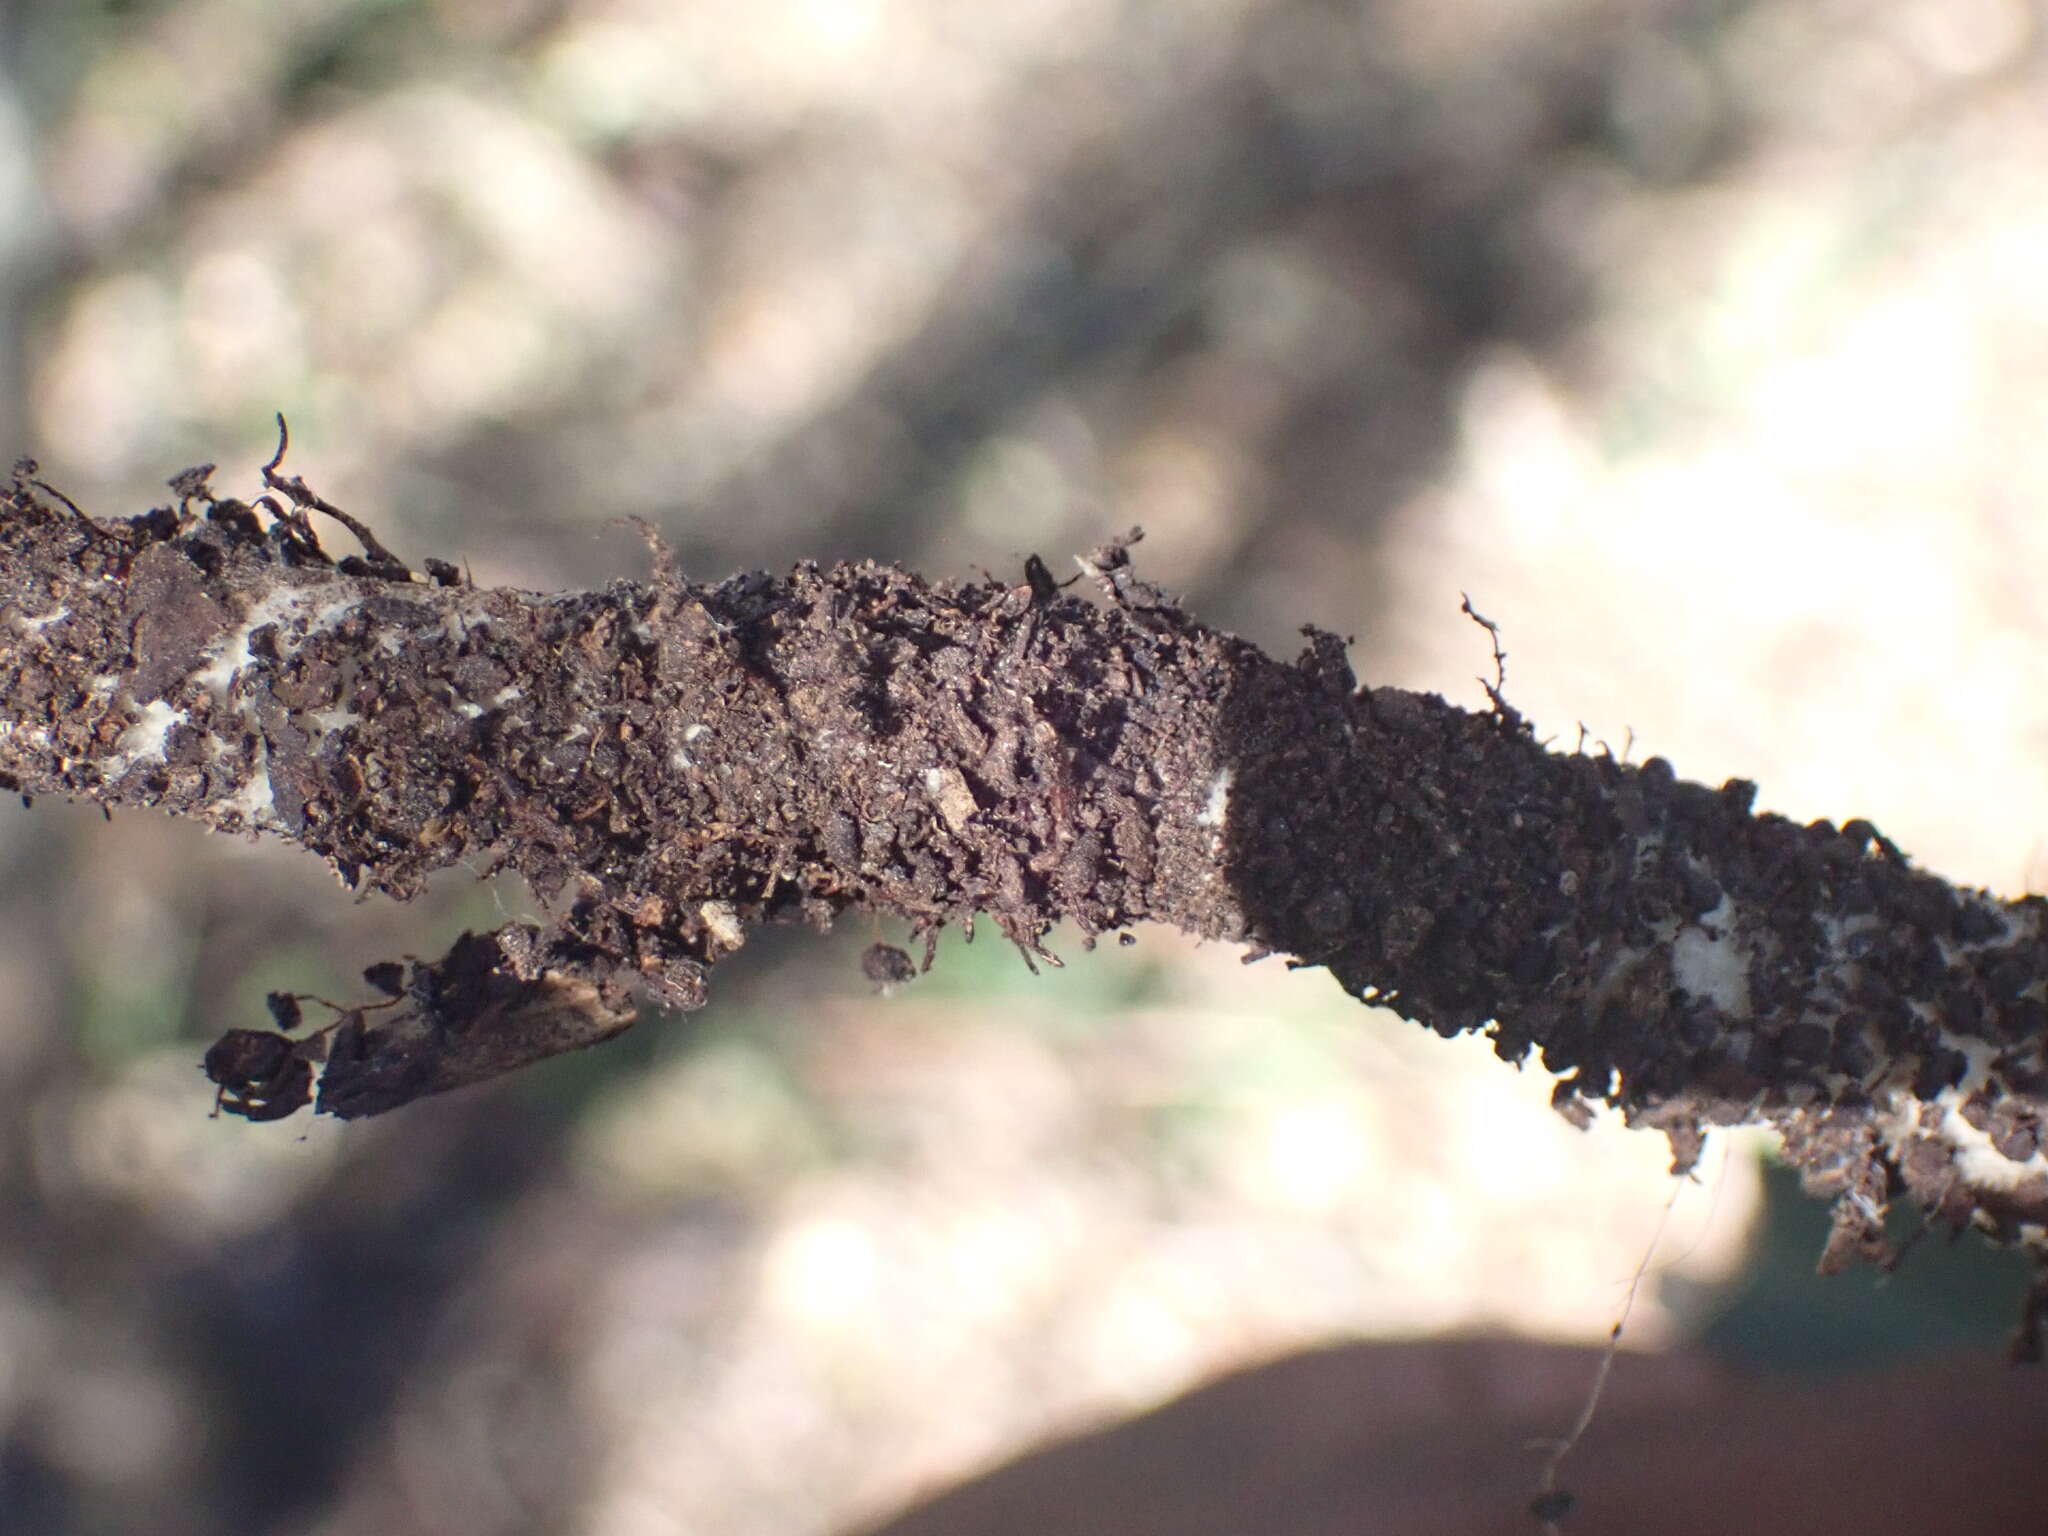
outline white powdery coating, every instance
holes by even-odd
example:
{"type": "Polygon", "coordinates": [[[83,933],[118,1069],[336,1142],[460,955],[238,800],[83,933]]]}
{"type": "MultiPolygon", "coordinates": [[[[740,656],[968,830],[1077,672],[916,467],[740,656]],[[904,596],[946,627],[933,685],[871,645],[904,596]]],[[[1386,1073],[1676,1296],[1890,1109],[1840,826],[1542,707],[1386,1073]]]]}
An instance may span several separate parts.
{"type": "MultiPolygon", "coordinates": [[[[210,662],[190,676],[222,700],[230,698],[239,673],[256,663],[249,649],[250,636],[267,625],[277,625],[275,652],[280,659],[288,658],[310,639],[341,624],[360,605],[360,594],[349,588],[336,597],[334,586],[280,588],[255,602],[236,629],[209,651],[210,662]]],[[[248,830],[286,831],[277,810],[266,757],[260,746],[248,779],[236,793],[211,802],[208,808],[219,821],[238,816],[248,830]]],[[[308,712],[306,719],[321,736],[355,722],[360,717],[343,706],[308,712]]],[[[256,732],[258,724],[252,704],[245,700],[236,712],[245,726],[256,732]]],[[[224,728],[215,722],[213,758],[217,761],[226,755],[224,728]]]]}
{"type": "Polygon", "coordinates": [[[1952,939],[1944,935],[1937,935],[1935,941],[1945,965],[1953,966],[1959,958],[1978,951],[2031,942],[2038,934],[2039,918],[2038,909],[2012,907],[1977,893],[1960,893],[1963,903],[1996,920],[2000,930],[1985,939],[1969,941],[1952,939]]]}
{"type": "Polygon", "coordinates": [[[1196,818],[1197,825],[1222,830],[1227,822],[1230,791],[1234,776],[1234,770],[1228,764],[1217,771],[1210,783],[1204,807],[1196,818]]]}
{"type": "MultiPolygon", "coordinates": [[[[676,747],[672,752],[670,758],[671,765],[679,771],[687,770],[694,766],[694,760],[686,745],[676,747]]],[[[686,744],[694,743],[710,733],[711,727],[699,721],[688,726],[681,733],[682,741],[686,744]]],[[[931,780],[928,773],[927,782],[929,787],[931,780]]]]}
{"type": "MultiPolygon", "coordinates": [[[[1941,1115],[1931,1134],[1949,1149],[1951,1167],[1966,1189],[1987,1193],[2006,1193],[2048,1177],[2048,1150],[2038,1150],[2025,1160],[2010,1159],[1998,1150],[1988,1133],[1971,1125],[1961,1109],[1991,1077],[1995,1051],[1988,1043],[1965,1037],[1947,1037],[1966,1056],[1967,1068],[1958,1083],[1924,1102],[1908,1092],[1893,1092],[1879,1128],[1888,1152],[1895,1158],[1903,1158],[1911,1146],[1928,1135],[1924,1110],[1930,1103],[1941,1115]]],[[[2020,1224],[2020,1241],[2033,1244],[2048,1238],[2048,1232],[2035,1223],[2020,1224]]]]}
{"type": "Polygon", "coordinates": [[[1944,1090],[1934,1101],[1945,1110],[1939,1134],[1954,1150],[1954,1165],[1967,1184],[1978,1190],[2012,1191],[2024,1181],[2048,1176],[2048,1154],[2038,1150],[2025,1161],[2011,1160],[1998,1151],[1987,1133],[1969,1124],[1960,1113],[1961,1094],[1956,1090],[1944,1090]]]}
{"type": "MultiPolygon", "coordinates": [[[[1999,1151],[1988,1133],[1968,1123],[1960,1108],[1991,1079],[1995,1051],[1987,1041],[1946,1030],[1937,1009],[1915,1000],[1914,1011],[1925,1022],[1936,1025],[1941,1043],[1962,1053],[1967,1064],[1963,1076],[1953,1087],[1938,1093],[1932,1102],[1943,1111],[1937,1135],[1952,1149],[1954,1168],[1972,1189],[2005,1192],[2048,1175],[2048,1152],[2038,1150],[2026,1160],[2013,1160],[1999,1151]]],[[[2038,909],[2009,907],[1986,898],[1966,894],[1964,899],[1999,918],[2000,931],[1985,940],[1963,941],[1937,935],[1936,942],[1945,965],[1959,965],[1970,952],[2030,942],[2039,930],[2038,909]]],[[[1902,1098],[1900,1121],[1894,1139],[1902,1142],[1918,1123],[1915,1104],[1902,1098]]],[[[2020,995],[2041,998],[2042,982],[2035,981],[2020,995]]]]}
{"type": "Polygon", "coordinates": [[[277,813],[267,762],[254,767],[248,780],[233,796],[214,801],[208,808],[220,820],[225,821],[230,815],[239,815],[248,830],[285,831],[285,827],[277,813]]]}
{"type": "Polygon", "coordinates": [[[287,631],[295,620],[304,625],[297,633],[280,636],[278,653],[286,657],[307,639],[337,625],[358,605],[359,597],[353,592],[319,605],[317,589],[290,586],[271,591],[254,604],[239,627],[209,652],[210,662],[191,677],[224,699],[232,688],[236,675],[255,661],[247,646],[252,633],[272,623],[287,631]]]}
{"type": "MultiPolygon", "coordinates": [[[[338,598],[321,595],[334,589],[297,587],[272,590],[253,604],[236,628],[207,650],[205,664],[189,675],[188,682],[199,684],[223,701],[229,697],[239,674],[256,662],[248,646],[252,634],[268,625],[278,626],[278,655],[288,657],[309,639],[341,623],[360,602],[353,590],[338,598]]],[[[128,726],[101,767],[105,782],[116,781],[137,764],[163,759],[170,730],[189,719],[188,712],[159,697],[137,707],[138,718],[128,726]]],[[[255,778],[236,795],[214,803],[217,811],[239,813],[252,825],[279,826],[266,769],[259,764],[255,778]]],[[[314,712],[312,718],[323,733],[353,722],[358,716],[344,708],[314,712]]],[[[93,679],[93,693],[113,693],[121,680],[112,673],[93,679]]],[[[240,712],[244,724],[255,727],[254,713],[245,704],[240,712]]],[[[61,610],[31,623],[39,627],[64,615],[61,610]]],[[[221,738],[216,727],[214,758],[222,756],[221,738]]],[[[123,693],[123,700],[133,706],[132,696],[123,693]]]]}
{"type": "Polygon", "coordinates": [[[135,763],[163,759],[169,733],[173,726],[188,719],[185,711],[173,708],[161,699],[156,699],[141,708],[139,718],[124,731],[103,767],[104,778],[109,782],[117,780],[135,763]]]}
{"type": "Polygon", "coordinates": [[[1748,958],[1733,938],[1738,914],[1731,897],[1724,892],[1718,905],[1695,922],[1684,925],[1672,942],[1672,974],[1674,983],[1694,999],[1710,1002],[1732,1018],[1748,1018],[1751,1008],[1748,981],[1748,958]]]}

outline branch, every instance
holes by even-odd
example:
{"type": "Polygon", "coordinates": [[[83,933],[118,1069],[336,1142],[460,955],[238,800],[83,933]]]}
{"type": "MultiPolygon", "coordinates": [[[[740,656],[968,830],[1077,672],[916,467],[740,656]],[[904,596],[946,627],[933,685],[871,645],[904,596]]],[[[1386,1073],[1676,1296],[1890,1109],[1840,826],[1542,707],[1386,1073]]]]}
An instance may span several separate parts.
{"type": "MultiPolygon", "coordinates": [[[[1824,1267],[1886,1256],[1883,1216],[1904,1189],[1937,1221],[2044,1248],[2048,945],[2040,897],[2002,901],[1921,873],[1866,821],[1799,826],[1752,810],[1753,784],[1689,784],[1662,761],[1547,751],[1492,684],[1485,714],[1424,694],[1356,685],[1340,639],[1312,629],[1292,664],[1196,623],[1133,572],[1126,537],[1083,560],[1100,602],[1057,585],[1035,556],[1019,584],[934,582],[871,562],[698,584],[682,577],[651,530],[652,580],[554,596],[464,585],[443,561],[415,575],[359,527],[369,557],[330,558],[309,514],[340,514],[271,464],[267,482],[291,503],[215,498],[201,470],[172,482],[181,504],[117,523],[90,519],[19,466],[0,515],[0,784],[289,838],[325,859],[349,887],[408,899],[430,871],[464,859],[520,873],[555,917],[463,940],[443,959],[371,968],[381,1002],[342,1009],[315,1035],[236,1030],[207,1056],[227,1109],[269,1118],[304,1104],[318,1066],[320,1110],[367,1116],[627,1028],[634,983],[667,1008],[700,1007],[711,968],[758,924],[800,917],[821,929],[850,907],[902,918],[930,952],[942,927],[986,917],[1031,960],[1061,919],[1093,941],[1149,920],[1330,970],[1350,993],[1447,1035],[1483,1029],[1508,1061],[1538,1054],[1568,1115],[1603,1100],[1668,1135],[1683,1170],[1708,1126],[1769,1123],[1836,1215],[1824,1267]]],[[[882,948],[870,971],[907,977],[908,956],[882,948]]]]}

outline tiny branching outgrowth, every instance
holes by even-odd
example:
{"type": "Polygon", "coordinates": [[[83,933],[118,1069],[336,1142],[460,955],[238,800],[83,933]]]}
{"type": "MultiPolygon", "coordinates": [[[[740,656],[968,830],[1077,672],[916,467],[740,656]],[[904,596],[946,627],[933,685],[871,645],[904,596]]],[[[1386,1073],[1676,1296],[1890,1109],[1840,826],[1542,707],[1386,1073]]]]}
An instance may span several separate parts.
{"type": "MultiPolygon", "coordinates": [[[[850,908],[901,921],[916,940],[984,916],[1032,962],[1056,962],[1046,937],[1064,920],[1084,943],[1152,921],[1328,969],[1348,991],[1445,1035],[1483,1030],[1506,1060],[1540,1059],[1570,1116],[1602,1101],[1667,1134],[1683,1172],[1710,1126],[1767,1123],[1836,1215],[1825,1263],[1887,1258],[1886,1209],[1909,1192],[1930,1222],[2048,1249],[2046,902],[1956,888],[1918,867],[1866,820],[1800,825],[1754,810],[1754,785],[1687,783],[1662,759],[1550,750],[1507,702],[1499,630],[1465,604],[1494,644],[1486,713],[1355,679],[1341,638],[1313,629],[1293,662],[1202,625],[1134,570],[1135,529],[1079,560],[1090,582],[1059,584],[1035,555],[1018,578],[948,582],[869,562],[692,582],[651,534],[652,578],[561,595],[475,587],[444,559],[409,568],[362,523],[281,470],[283,437],[253,503],[215,494],[209,466],[175,478],[176,505],[99,521],[43,484],[25,460],[0,498],[0,783],[17,791],[144,807],[300,844],[353,889],[407,899],[447,865],[520,874],[552,916],[389,971],[319,1032],[237,1030],[207,1058],[226,1110],[270,1117],[306,1103],[343,1116],[370,1114],[618,1033],[639,993],[672,1010],[701,1006],[715,965],[765,921],[827,925],[850,908]],[[348,529],[364,553],[334,558],[317,537],[315,514],[348,529]]],[[[878,986],[909,980],[909,957],[892,947],[868,966],[878,986]]]]}

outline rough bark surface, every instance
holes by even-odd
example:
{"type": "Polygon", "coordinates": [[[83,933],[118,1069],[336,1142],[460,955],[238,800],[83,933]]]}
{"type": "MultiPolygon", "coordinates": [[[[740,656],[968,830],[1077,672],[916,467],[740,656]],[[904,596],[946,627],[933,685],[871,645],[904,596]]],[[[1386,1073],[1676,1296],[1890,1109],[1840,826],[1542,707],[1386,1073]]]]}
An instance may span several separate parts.
{"type": "MultiPolygon", "coordinates": [[[[273,998],[279,1031],[234,1030],[207,1055],[226,1108],[264,1118],[317,1107],[362,1116],[613,1035],[631,1024],[634,982],[665,1007],[701,1006],[710,969],[759,923],[797,917],[822,927],[853,906],[898,916],[923,938],[984,916],[1030,958],[1062,918],[1093,939],[1153,921],[1331,970],[1349,992],[1445,1034],[1484,1029],[1502,1056],[1562,1072],[1561,1109],[1605,1099],[1668,1134],[1684,1167],[1710,1124],[1772,1123],[1815,1189],[1837,1198],[1827,1265],[1886,1254],[1883,1215],[1902,1190],[1943,1224],[1974,1223],[2038,1251],[2047,1243],[2048,945],[2041,897],[2002,901],[1920,872],[1867,822],[1797,824],[1751,811],[1752,784],[1689,784],[1662,761],[1548,751],[1506,702],[1475,715],[1431,695],[1357,686],[1338,638],[1313,630],[1291,664],[1197,623],[1134,574],[1125,539],[1084,560],[1098,594],[1062,588],[1035,558],[1017,584],[936,582],[874,563],[687,581],[651,534],[653,579],[558,596],[469,586],[439,560],[417,574],[273,463],[256,505],[214,496],[201,470],[172,482],[181,502],[122,522],[90,519],[19,466],[0,510],[0,781],[17,791],[147,807],[295,841],[328,861],[349,888],[408,898],[430,871],[461,859],[521,874],[555,918],[465,938],[440,960],[371,968],[383,999],[300,1036],[296,1001],[273,998]],[[335,561],[314,536],[313,513],[343,517],[369,554],[335,561]]],[[[898,952],[869,968],[908,975],[898,952]]]]}

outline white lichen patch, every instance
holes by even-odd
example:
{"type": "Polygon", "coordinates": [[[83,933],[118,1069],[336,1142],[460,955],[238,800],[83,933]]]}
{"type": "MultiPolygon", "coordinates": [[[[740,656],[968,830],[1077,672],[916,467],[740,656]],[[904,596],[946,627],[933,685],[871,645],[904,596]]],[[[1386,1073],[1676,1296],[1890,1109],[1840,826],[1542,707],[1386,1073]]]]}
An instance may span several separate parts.
{"type": "Polygon", "coordinates": [[[213,802],[208,809],[223,826],[233,817],[238,817],[246,830],[282,831],[284,826],[277,813],[272,785],[266,763],[259,763],[252,770],[249,778],[235,794],[213,802]]]}
{"type": "Polygon", "coordinates": [[[1989,1134],[1969,1124],[1959,1110],[1965,1096],[1958,1090],[1946,1090],[1934,1100],[1944,1111],[1938,1135],[1954,1149],[1954,1166],[1971,1189],[1991,1191],[2012,1191],[2025,1182],[2048,1177],[2048,1152],[2037,1151],[2025,1161],[2011,1160],[1998,1151],[1989,1134]]]}
{"type": "Polygon", "coordinates": [[[1953,966],[1963,957],[1986,950],[2033,942],[2038,934],[2039,914],[2036,908],[2009,906],[1976,892],[1958,892],[1960,903],[1996,926],[1987,938],[1971,940],[1953,938],[1945,934],[1935,934],[1935,942],[1945,965],[1953,966]]]}
{"type": "Polygon", "coordinates": [[[1724,892],[1719,904],[1699,919],[1682,927],[1671,942],[1673,983],[1691,998],[1712,1003],[1731,1018],[1747,1018],[1750,1013],[1748,958],[1734,938],[1737,914],[1733,899],[1724,892]]]}
{"type": "Polygon", "coordinates": [[[325,709],[308,711],[305,717],[316,729],[319,734],[323,736],[346,728],[358,722],[362,717],[352,709],[341,707],[333,707],[325,709]]]}
{"type": "Polygon", "coordinates": [[[242,623],[208,651],[208,663],[193,673],[191,679],[223,699],[230,693],[236,675],[254,661],[248,647],[249,637],[266,624],[282,622],[302,600],[297,588],[279,588],[265,595],[250,608],[242,623]]]}
{"type": "Polygon", "coordinates": [[[255,661],[247,645],[252,634],[268,625],[277,625],[279,656],[288,656],[308,639],[339,624],[360,602],[353,591],[340,598],[331,597],[332,588],[286,587],[273,590],[253,604],[239,626],[208,652],[209,663],[192,674],[192,681],[208,688],[219,698],[227,698],[239,673],[255,661]]]}
{"type": "Polygon", "coordinates": [[[162,699],[156,699],[141,708],[138,719],[124,731],[103,768],[105,778],[110,782],[118,779],[138,762],[163,759],[170,729],[187,719],[186,711],[173,708],[162,699]]]}
{"type": "Polygon", "coordinates": [[[1977,1191],[2011,1193],[2048,1177],[2048,1155],[2038,1151],[2023,1163],[2006,1158],[1996,1150],[1987,1134],[1972,1127],[1957,1114],[1944,1121],[1943,1136],[1955,1148],[1955,1169],[1970,1188],[1977,1191]]]}
{"type": "Polygon", "coordinates": [[[1891,1093],[1888,1111],[1880,1121],[1880,1134],[1894,1158],[1928,1135],[1929,1122],[1925,1112],[1930,1105],[1939,1113],[1932,1135],[1950,1149],[1953,1171],[1971,1190],[2003,1193],[2018,1190],[2023,1184],[2048,1179],[2048,1149],[2038,1150],[2026,1159],[2012,1159],[1999,1151],[1988,1132],[1971,1124],[1961,1110],[1991,1078],[1995,1051],[1985,1042],[1965,1037],[1950,1037],[1946,1040],[1965,1055],[1967,1066],[1960,1081],[1924,1102],[1907,1090],[1891,1093]]]}
{"type": "Polygon", "coordinates": [[[1220,832],[1227,824],[1230,791],[1235,774],[1231,766],[1225,765],[1216,772],[1210,781],[1202,811],[1196,817],[1197,825],[1216,829],[1220,832]]]}

